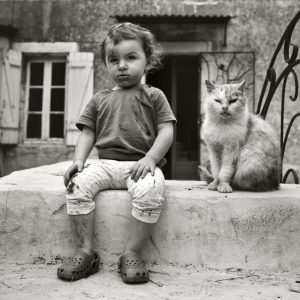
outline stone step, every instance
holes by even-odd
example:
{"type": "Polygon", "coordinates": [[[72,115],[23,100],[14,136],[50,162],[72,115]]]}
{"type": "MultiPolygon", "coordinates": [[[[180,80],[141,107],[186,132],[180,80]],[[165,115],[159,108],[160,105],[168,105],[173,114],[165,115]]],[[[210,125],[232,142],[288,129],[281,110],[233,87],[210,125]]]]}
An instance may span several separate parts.
{"type": "MultiPolygon", "coordinates": [[[[191,265],[222,269],[231,268],[254,269],[263,269],[273,271],[300,271],[300,185],[283,184],[279,191],[259,193],[236,191],[229,195],[207,190],[204,181],[166,181],[166,205],[153,234],[144,251],[143,255],[149,262],[170,265],[191,265]]],[[[16,172],[0,179],[0,259],[7,261],[32,262],[40,260],[47,261],[73,255],[73,246],[70,225],[65,209],[63,174],[71,162],[65,162],[16,172]]],[[[100,252],[102,263],[108,265],[116,263],[124,245],[131,208],[130,196],[127,191],[103,191],[96,196],[95,248],[100,252]]]]}

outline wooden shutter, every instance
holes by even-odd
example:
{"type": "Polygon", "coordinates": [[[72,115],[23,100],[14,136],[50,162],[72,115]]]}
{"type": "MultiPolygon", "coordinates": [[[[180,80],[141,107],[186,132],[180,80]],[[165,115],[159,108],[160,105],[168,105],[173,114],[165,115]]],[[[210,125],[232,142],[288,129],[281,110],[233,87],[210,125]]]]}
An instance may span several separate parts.
{"type": "Polygon", "coordinates": [[[2,63],[1,72],[0,104],[0,144],[18,144],[19,122],[19,113],[20,97],[21,75],[21,68],[22,54],[14,50],[9,50],[4,52],[2,63]]]}
{"type": "Polygon", "coordinates": [[[75,125],[79,118],[83,110],[88,102],[91,98],[93,94],[93,65],[94,55],[93,53],[79,52],[73,52],[68,55],[67,74],[67,100],[66,104],[67,110],[66,112],[67,116],[67,122],[66,145],[75,145],[77,140],[80,133],[75,125]]]}

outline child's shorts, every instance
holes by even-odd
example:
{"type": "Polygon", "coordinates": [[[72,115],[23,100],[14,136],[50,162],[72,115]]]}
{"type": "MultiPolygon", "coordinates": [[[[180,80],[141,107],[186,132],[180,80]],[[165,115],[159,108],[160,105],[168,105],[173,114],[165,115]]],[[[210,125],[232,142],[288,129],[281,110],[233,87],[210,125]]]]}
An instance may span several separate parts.
{"type": "Polygon", "coordinates": [[[129,169],[137,162],[133,161],[121,161],[102,159],[100,160],[93,160],[90,164],[86,164],[82,172],[76,173],[71,179],[68,184],[66,197],[67,201],[67,213],[71,215],[76,215],[87,214],[93,211],[95,208],[94,196],[100,191],[111,189],[127,189],[132,197],[132,216],[136,219],[146,223],[156,223],[161,212],[164,200],[163,196],[165,179],[163,174],[160,168],[156,167],[154,177],[149,171],[143,179],[139,178],[138,182],[134,182],[130,177],[129,169]]]}

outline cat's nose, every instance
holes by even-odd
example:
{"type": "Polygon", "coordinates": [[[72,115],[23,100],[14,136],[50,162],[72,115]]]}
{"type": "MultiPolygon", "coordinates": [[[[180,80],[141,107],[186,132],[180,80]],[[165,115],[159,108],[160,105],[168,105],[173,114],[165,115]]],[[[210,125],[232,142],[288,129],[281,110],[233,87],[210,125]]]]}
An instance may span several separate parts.
{"type": "Polygon", "coordinates": [[[228,111],[228,106],[222,106],[223,111],[226,111],[224,112],[228,111]]]}

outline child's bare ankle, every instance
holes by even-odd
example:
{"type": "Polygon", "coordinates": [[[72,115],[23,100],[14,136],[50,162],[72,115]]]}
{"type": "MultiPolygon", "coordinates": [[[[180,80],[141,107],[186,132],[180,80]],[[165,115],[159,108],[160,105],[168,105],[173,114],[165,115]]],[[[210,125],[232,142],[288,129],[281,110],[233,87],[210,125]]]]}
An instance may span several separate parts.
{"type": "Polygon", "coordinates": [[[78,249],[77,252],[83,252],[91,256],[92,255],[94,254],[94,250],[90,248],[84,248],[82,247],[78,249]]]}
{"type": "Polygon", "coordinates": [[[139,255],[140,253],[140,251],[129,249],[124,249],[123,254],[122,252],[122,256],[127,254],[130,253],[134,253],[139,255]]]}

